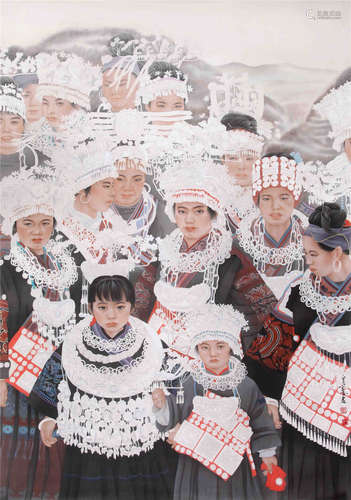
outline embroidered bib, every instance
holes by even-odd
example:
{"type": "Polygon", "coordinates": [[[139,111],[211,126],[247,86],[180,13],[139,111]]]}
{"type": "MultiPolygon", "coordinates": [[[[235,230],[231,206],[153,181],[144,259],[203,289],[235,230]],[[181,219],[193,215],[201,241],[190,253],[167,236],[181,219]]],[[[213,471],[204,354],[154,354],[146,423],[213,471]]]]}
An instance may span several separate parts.
{"type": "Polygon", "coordinates": [[[253,433],[249,423],[249,418],[246,412],[238,407],[238,398],[224,398],[208,391],[205,396],[196,396],[193,401],[194,405],[193,410],[189,416],[181,425],[175,437],[175,450],[179,453],[184,454],[198,461],[216,475],[226,481],[230,478],[241,464],[245,452],[248,457],[253,477],[256,473],[250,447],[250,439],[253,433]]]}

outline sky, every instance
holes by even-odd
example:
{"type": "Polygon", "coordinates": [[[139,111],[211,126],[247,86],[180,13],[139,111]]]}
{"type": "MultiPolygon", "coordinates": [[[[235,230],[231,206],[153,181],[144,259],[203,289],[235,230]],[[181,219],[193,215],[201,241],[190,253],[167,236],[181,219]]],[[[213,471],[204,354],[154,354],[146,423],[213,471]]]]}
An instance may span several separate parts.
{"type": "Polygon", "coordinates": [[[145,35],[158,33],[169,36],[178,42],[186,44],[197,56],[215,65],[237,62],[253,66],[264,64],[281,64],[285,63],[302,67],[328,69],[340,71],[351,65],[351,1],[282,1],[198,0],[86,0],[36,1],[13,0],[1,2],[1,20],[0,38],[2,47],[13,45],[27,46],[39,43],[45,38],[65,29],[80,28],[93,29],[111,27],[136,29],[145,35]]]}

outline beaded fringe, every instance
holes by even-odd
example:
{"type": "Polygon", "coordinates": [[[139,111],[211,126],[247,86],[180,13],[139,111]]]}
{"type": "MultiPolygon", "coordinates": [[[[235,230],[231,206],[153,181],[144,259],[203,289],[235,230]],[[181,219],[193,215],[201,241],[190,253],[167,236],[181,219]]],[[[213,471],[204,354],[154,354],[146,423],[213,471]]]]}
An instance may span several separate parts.
{"type": "Polygon", "coordinates": [[[350,435],[345,442],[333,436],[332,436],[313,425],[307,422],[292,412],[282,401],[280,404],[280,413],[284,420],[304,435],[308,439],[335,453],[345,457],[347,456],[347,446],[351,446],[351,439],[350,435]]]}

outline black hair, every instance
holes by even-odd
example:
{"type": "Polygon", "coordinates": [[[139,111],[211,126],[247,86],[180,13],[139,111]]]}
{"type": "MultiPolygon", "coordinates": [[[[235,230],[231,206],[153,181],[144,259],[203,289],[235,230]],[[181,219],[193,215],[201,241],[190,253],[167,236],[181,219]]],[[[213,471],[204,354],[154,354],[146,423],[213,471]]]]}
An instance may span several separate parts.
{"type": "Polygon", "coordinates": [[[178,80],[185,81],[185,77],[182,71],[181,71],[174,65],[170,63],[163,61],[156,61],[152,63],[148,69],[148,72],[151,80],[158,78],[163,78],[166,74],[172,78],[177,78],[178,80]]]}
{"type": "MultiPolygon", "coordinates": [[[[85,193],[86,197],[88,195],[91,189],[91,186],[89,186],[83,189],[85,193]]],[[[74,195],[77,196],[80,194],[80,193],[79,192],[74,195]]]]}
{"type": "Polygon", "coordinates": [[[257,134],[257,122],[255,118],[246,114],[236,113],[231,112],[223,116],[220,122],[225,126],[227,131],[238,129],[242,129],[252,133],[257,134]]]}
{"type": "MultiPolygon", "coordinates": [[[[12,235],[16,234],[17,230],[17,224],[16,226],[17,221],[15,221],[12,228],[12,235]]],[[[54,216],[53,221],[53,229],[55,230],[57,223],[57,222],[54,216]]]]}
{"type": "MultiPolygon", "coordinates": [[[[217,212],[210,207],[206,206],[207,209],[210,215],[211,219],[215,219],[213,218],[217,217],[217,212]]],[[[174,203],[173,206],[173,213],[175,213],[175,207],[176,203],[174,203]]]]}
{"type": "Polygon", "coordinates": [[[279,157],[277,158],[283,157],[287,158],[289,160],[293,160],[295,161],[294,157],[291,154],[282,152],[271,152],[262,156],[262,158],[270,158],[274,156],[279,157]]]}
{"type": "Polygon", "coordinates": [[[131,303],[132,307],[135,305],[135,292],[132,284],[126,277],[119,275],[114,275],[112,276],[100,276],[91,283],[88,290],[88,303],[91,305],[97,298],[100,300],[108,300],[116,302],[125,301],[131,303]]]}
{"type": "Polygon", "coordinates": [[[6,76],[0,76],[0,85],[9,85],[11,84],[17,87],[16,83],[14,79],[6,76]]]}
{"type": "MultiPolygon", "coordinates": [[[[337,203],[326,202],[316,208],[309,217],[309,223],[321,227],[327,231],[333,229],[342,228],[345,222],[347,215],[346,211],[340,207],[337,203]]],[[[335,249],[322,243],[317,242],[320,248],[327,252],[331,252],[335,249]]],[[[343,253],[349,254],[349,250],[344,250],[343,253]]]]}

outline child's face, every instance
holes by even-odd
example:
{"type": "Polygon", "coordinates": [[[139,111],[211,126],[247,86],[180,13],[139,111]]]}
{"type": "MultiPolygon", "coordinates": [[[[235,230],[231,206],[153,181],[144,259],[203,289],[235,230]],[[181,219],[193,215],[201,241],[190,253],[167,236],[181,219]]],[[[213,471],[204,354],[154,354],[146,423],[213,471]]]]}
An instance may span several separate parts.
{"type": "Polygon", "coordinates": [[[95,318],[97,323],[102,327],[107,335],[112,338],[121,331],[128,321],[132,307],[131,303],[124,300],[117,302],[102,298],[100,301],[97,296],[96,299],[91,306],[91,311],[95,318]]]}
{"type": "Polygon", "coordinates": [[[228,343],[222,341],[214,340],[208,340],[197,345],[199,355],[206,367],[215,373],[219,373],[226,369],[228,365],[230,357],[231,349],[228,343]]]}

